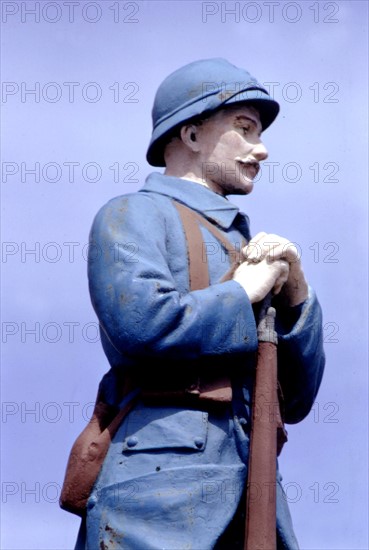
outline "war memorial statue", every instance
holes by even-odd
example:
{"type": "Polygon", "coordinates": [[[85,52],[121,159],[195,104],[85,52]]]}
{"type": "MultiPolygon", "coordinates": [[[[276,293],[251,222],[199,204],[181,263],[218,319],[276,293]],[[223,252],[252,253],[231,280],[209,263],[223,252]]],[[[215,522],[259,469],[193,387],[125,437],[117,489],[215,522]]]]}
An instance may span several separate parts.
{"type": "MultiPolygon", "coordinates": [[[[90,255],[88,272],[91,300],[100,323],[102,346],[111,366],[99,385],[94,416],[71,450],[60,506],[83,517],[76,548],[93,550],[198,549],[257,549],[245,541],[245,524],[248,520],[247,500],[252,486],[248,480],[249,460],[258,341],[257,323],[264,301],[268,298],[275,310],[280,411],[285,423],[298,423],[309,413],[318,392],[324,367],[321,309],[314,291],[305,280],[298,252],[292,242],[275,234],[259,233],[252,238],[248,218],[226,196],[249,194],[267,151],[260,137],[278,115],[279,105],[251,74],[220,58],[198,60],[174,71],[159,86],[152,111],[153,131],[146,158],[153,167],[165,167],[164,173],[152,172],[139,192],[118,196],[102,207],[95,218],[90,235],[90,251],[97,247],[103,253],[90,255]]],[[[272,547],[262,546],[265,550],[298,548],[275,454],[271,459],[275,478],[275,518],[271,529],[272,547]]],[[[260,465],[264,457],[262,447],[254,463],[260,465]]]]}

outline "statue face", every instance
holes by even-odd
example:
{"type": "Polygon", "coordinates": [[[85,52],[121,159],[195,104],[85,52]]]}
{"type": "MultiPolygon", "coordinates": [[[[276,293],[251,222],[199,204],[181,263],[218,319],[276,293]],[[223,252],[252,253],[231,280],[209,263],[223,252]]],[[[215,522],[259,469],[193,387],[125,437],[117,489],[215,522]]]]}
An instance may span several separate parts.
{"type": "Polygon", "coordinates": [[[198,145],[198,153],[197,162],[202,163],[196,167],[201,169],[202,179],[212,190],[223,195],[234,194],[249,194],[253,188],[253,180],[259,171],[259,163],[267,158],[268,154],[266,149],[261,140],[261,126],[259,113],[254,107],[242,105],[232,105],[217,112],[204,121],[197,129],[196,138],[198,145]]]}

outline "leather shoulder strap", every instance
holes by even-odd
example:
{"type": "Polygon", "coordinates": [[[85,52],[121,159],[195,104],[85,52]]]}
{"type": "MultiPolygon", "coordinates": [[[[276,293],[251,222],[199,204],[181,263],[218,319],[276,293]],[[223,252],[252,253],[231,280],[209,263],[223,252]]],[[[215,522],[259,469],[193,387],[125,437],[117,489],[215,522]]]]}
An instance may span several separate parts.
{"type": "Polygon", "coordinates": [[[200,290],[208,287],[210,283],[209,278],[207,256],[204,251],[202,233],[196,218],[194,217],[195,212],[181,203],[173,200],[173,203],[177,209],[181,219],[184,230],[186,241],[188,258],[189,274],[190,290],[200,290]]]}
{"type": "MultiPolygon", "coordinates": [[[[200,290],[208,287],[210,283],[209,279],[208,262],[207,256],[203,241],[200,225],[206,228],[221,244],[227,252],[231,260],[231,267],[226,274],[222,277],[221,282],[231,279],[234,271],[241,262],[241,250],[237,250],[214,225],[197,212],[172,198],[172,201],[178,211],[183,226],[186,239],[188,257],[190,290],[200,290]]],[[[246,244],[245,241],[242,246],[246,244]]]]}

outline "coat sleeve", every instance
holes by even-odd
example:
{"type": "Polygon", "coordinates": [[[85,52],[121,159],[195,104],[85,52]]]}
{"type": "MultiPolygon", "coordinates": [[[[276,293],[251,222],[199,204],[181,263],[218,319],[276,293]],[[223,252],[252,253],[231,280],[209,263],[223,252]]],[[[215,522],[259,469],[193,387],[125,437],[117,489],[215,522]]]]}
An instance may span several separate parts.
{"type": "MultiPolygon", "coordinates": [[[[257,350],[256,328],[252,306],[240,285],[233,280],[217,284],[205,289],[179,294],[173,274],[170,270],[166,245],[170,229],[166,225],[166,218],[152,197],[139,193],[115,198],[103,207],[95,218],[90,236],[88,271],[91,300],[99,320],[101,329],[117,351],[134,360],[154,355],[163,358],[197,359],[201,356],[246,353],[257,350]],[[239,338],[240,326],[247,328],[247,337],[239,338]]],[[[178,254],[184,251],[178,246],[178,254]]]]}
{"type": "Polygon", "coordinates": [[[300,307],[284,309],[277,305],[278,357],[278,375],[284,399],[285,419],[287,423],[297,423],[307,416],[310,411],[316,397],[322,379],[325,363],[325,357],[323,346],[322,312],[314,290],[309,287],[309,294],[307,299],[300,307]]]}

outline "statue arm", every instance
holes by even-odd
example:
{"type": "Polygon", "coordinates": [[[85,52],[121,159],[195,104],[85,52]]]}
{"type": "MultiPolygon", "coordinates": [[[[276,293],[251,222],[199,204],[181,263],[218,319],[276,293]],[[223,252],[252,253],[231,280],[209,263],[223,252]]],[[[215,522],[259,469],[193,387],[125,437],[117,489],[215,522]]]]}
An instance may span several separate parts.
{"type": "Polygon", "coordinates": [[[278,353],[278,375],[285,401],[285,422],[290,423],[297,423],[307,416],[313,405],[321,383],[325,364],[325,357],[323,346],[322,311],[314,291],[310,286],[307,300],[302,305],[291,308],[284,308],[276,303],[277,313],[278,353]]]}
{"type": "MultiPolygon", "coordinates": [[[[90,292],[93,305],[99,319],[102,330],[116,350],[132,357],[146,357],[154,355],[166,358],[197,359],[201,356],[240,353],[255,351],[257,346],[256,328],[252,307],[245,292],[237,282],[229,281],[213,285],[206,289],[179,294],[174,276],[170,271],[166,244],[169,237],[164,214],[152,198],[144,194],[133,194],[115,198],[103,207],[95,218],[90,236],[90,255],[88,267],[90,292]],[[242,337],[246,330],[247,338],[242,337]]],[[[187,262],[185,248],[178,243],[178,252],[187,262]]]]}

